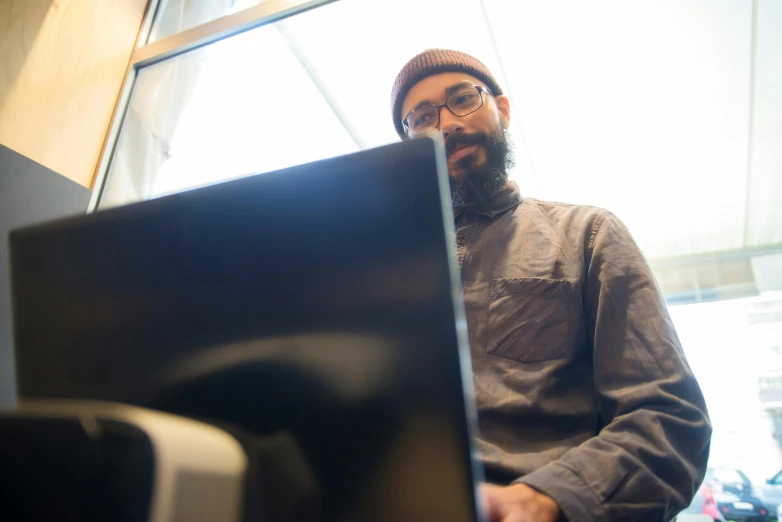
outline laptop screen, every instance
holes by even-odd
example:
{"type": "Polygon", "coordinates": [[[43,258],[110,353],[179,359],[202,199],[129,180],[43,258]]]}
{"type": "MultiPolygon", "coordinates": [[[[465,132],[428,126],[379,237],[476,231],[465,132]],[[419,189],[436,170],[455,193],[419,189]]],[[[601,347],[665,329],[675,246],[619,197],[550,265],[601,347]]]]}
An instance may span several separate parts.
{"type": "Polygon", "coordinates": [[[438,143],[426,139],[392,145],[13,232],[11,245],[16,359],[19,397],[115,401],[198,418],[256,437],[285,433],[295,442],[320,491],[319,520],[475,520],[474,481],[479,478],[471,460],[471,418],[469,357],[451,248],[452,226],[447,176],[438,143]]]}

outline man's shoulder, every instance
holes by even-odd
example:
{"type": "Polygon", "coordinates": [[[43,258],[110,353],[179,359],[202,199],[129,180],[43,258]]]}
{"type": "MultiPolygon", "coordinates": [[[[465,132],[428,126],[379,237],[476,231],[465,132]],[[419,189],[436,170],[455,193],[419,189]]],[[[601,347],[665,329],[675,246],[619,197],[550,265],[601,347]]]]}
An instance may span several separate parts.
{"type": "Polygon", "coordinates": [[[536,216],[543,220],[553,223],[566,224],[570,226],[574,226],[588,228],[598,227],[607,216],[612,215],[609,211],[599,207],[544,200],[528,197],[524,197],[519,208],[523,214],[531,216],[536,216]]]}

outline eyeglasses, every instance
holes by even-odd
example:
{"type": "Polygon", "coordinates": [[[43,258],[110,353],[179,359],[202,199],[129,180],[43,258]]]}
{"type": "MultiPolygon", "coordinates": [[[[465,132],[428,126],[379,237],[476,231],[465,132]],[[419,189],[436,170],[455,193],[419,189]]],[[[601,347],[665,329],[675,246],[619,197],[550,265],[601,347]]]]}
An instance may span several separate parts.
{"type": "Polygon", "coordinates": [[[438,127],[440,122],[440,112],[443,107],[447,108],[451,113],[458,117],[464,117],[480,109],[484,102],[483,93],[492,94],[488,89],[477,85],[469,85],[461,88],[449,96],[444,105],[425,105],[412,110],[403,120],[403,126],[414,135],[422,135],[438,127]]]}

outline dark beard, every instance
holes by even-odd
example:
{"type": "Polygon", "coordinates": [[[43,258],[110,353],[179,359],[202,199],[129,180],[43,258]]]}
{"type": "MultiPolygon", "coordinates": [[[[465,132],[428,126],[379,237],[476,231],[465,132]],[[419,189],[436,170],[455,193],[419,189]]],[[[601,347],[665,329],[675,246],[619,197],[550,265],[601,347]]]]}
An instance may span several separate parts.
{"type": "Polygon", "coordinates": [[[486,151],[486,162],[481,165],[475,165],[475,159],[473,155],[469,155],[459,160],[456,165],[465,172],[457,179],[449,178],[451,187],[453,208],[471,208],[480,209],[486,206],[491,197],[507,185],[508,181],[508,172],[514,164],[512,145],[505,128],[499,127],[490,134],[484,133],[458,134],[451,135],[446,142],[446,152],[448,156],[458,145],[481,145],[486,151]]]}

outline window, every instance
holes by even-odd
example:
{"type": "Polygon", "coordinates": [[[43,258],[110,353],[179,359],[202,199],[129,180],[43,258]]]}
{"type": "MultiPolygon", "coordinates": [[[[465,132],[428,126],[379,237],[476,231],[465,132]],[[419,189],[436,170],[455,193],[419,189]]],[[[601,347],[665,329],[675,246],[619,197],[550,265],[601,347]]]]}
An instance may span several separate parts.
{"type": "MultiPolygon", "coordinates": [[[[100,200],[101,209],[244,175],[274,170],[399,140],[391,121],[389,98],[394,77],[403,64],[416,53],[428,47],[457,47],[482,58],[504,83],[501,64],[494,50],[490,27],[479,0],[457,0],[442,2],[342,0],[232,37],[140,69],[100,200]],[[424,23],[426,31],[410,25],[411,12],[424,23]]],[[[522,142],[517,151],[519,167],[526,164],[522,142]]],[[[535,177],[519,177],[531,186],[535,177]]],[[[522,129],[513,127],[514,136],[522,136],[522,129]]]]}

